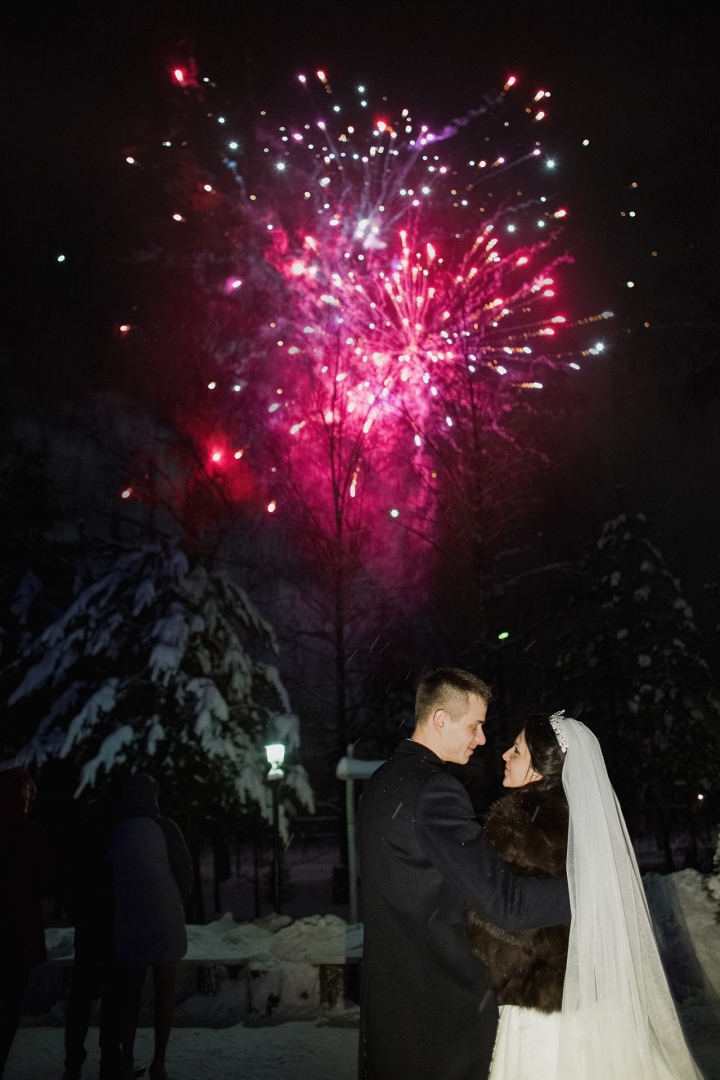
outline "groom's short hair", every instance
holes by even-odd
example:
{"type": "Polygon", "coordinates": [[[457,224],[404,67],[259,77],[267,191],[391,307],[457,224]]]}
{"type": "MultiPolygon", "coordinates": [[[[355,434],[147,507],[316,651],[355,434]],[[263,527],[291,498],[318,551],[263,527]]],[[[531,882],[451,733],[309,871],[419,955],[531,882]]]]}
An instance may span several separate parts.
{"type": "Polygon", "coordinates": [[[441,667],[422,676],[418,682],[415,701],[415,717],[417,726],[422,726],[437,709],[442,709],[448,713],[453,720],[463,714],[457,710],[461,703],[464,711],[470,695],[475,695],[487,704],[492,700],[492,692],[489,686],[480,678],[465,670],[453,667],[441,667]]]}

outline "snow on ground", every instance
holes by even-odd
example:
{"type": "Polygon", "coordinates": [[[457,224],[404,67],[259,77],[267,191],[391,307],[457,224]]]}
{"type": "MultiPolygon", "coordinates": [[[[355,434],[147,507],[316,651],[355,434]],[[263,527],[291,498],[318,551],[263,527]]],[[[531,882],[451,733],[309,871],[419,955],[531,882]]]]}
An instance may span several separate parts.
{"type": "MultiPolygon", "coordinates": [[[[202,1028],[185,1028],[173,1032],[167,1056],[167,1067],[171,1080],[356,1080],[358,1031],[299,1022],[293,1022],[274,1027],[248,1028],[241,1025],[221,1030],[202,1028]]],[[[62,1073],[63,1051],[63,1030],[55,1028],[26,1028],[20,1030],[5,1072],[5,1080],[57,1080],[62,1073]]],[[[139,1064],[148,1065],[152,1055],[152,1031],[140,1028],[136,1045],[136,1059],[139,1064]]],[[[96,1076],[99,1059],[97,1044],[97,1029],[91,1029],[88,1041],[89,1054],[83,1073],[89,1078],[96,1076]]]]}
{"type": "MultiPolygon", "coordinates": [[[[318,964],[335,964],[362,955],[362,926],[349,926],[335,915],[312,916],[294,921],[287,916],[269,916],[251,923],[236,923],[229,913],[211,924],[188,927],[188,962],[241,966],[247,979],[219,979],[215,992],[191,994],[177,1009],[178,1028],[171,1039],[168,1065],[173,1080],[356,1080],[357,1008],[329,1008],[320,1001],[318,964]],[[273,1002],[272,1016],[265,999],[273,1002]]],[[[706,1080],[720,1080],[720,873],[708,877],[689,869],[670,875],[647,874],[644,883],[662,955],[691,1048],[706,1080]]],[[[5,1074],[5,1080],[57,1080],[62,1062],[62,1027],[22,1027],[5,1074]]],[[[46,931],[50,956],[65,963],[72,955],[72,930],[57,928],[46,931]]],[[[151,1055],[151,1030],[139,1029],[137,1059],[145,1065],[151,1055]]],[[[88,1045],[90,1055],[85,1076],[97,1075],[97,1031],[93,1028],[88,1045]]]]}
{"type": "MultiPolygon", "coordinates": [[[[168,1052],[168,1069],[171,1080],[356,1080],[358,1031],[300,1022],[291,1022],[273,1027],[249,1028],[241,1025],[221,1030],[186,1028],[173,1031],[168,1052]]],[[[63,1048],[63,1030],[58,1028],[26,1028],[19,1031],[5,1074],[5,1080],[58,1080],[62,1070],[63,1048]]],[[[681,1010],[688,1036],[705,1080],[720,1080],[720,1025],[715,1014],[711,1015],[698,1006],[681,1010]]],[[[147,1065],[152,1055],[152,1031],[143,1027],[138,1033],[135,1058],[139,1064],[147,1065]]],[[[88,1040],[88,1058],[83,1074],[89,1078],[98,1075],[97,1028],[92,1028],[88,1040]]]]}

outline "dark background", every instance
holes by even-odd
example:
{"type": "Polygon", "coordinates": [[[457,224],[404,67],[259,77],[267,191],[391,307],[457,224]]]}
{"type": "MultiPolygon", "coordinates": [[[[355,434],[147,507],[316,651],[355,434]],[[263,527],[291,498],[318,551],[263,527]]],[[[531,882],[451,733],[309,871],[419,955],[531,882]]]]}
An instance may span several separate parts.
{"type": "Polygon", "coordinates": [[[5,199],[2,357],[4,416],[12,425],[40,406],[100,388],[132,390],[130,375],[105,346],[116,311],[104,285],[107,255],[132,208],[122,206],[117,164],[129,140],[160,106],[174,57],[191,53],[231,99],[276,106],[291,97],[296,72],[322,66],[349,86],[359,80],[433,119],[461,114],[510,73],[553,92],[544,144],[559,161],[554,181],[572,212],[568,240],[577,262],[571,277],[576,312],[615,311],[611,348],[578,376],[586,407],[582,431],[571,435],[570,470],[557,480],[555,527],[574,538],[578,514],[592,527],[616,507],[614,485],[625,485],[624,501],[650,514],[691,591],[714,573],[718,530],[717,470],[718,302],[716,182],[718,69],[714,54],[715,27],[710,5],[518,4],[268,3],[78,3],[14,6],[5,27],[4,157],[5,199]]]}
{"type": "MultiPolygon", "coordinates": [[[[294,100],[297,73],[323,67],[336,85],[366,84],[372,94],[403,102],[429,123],[463,115],[510,74],[552,93],[542,146],[558,161],[547,195],[560,195],[571,213],[565,236],[576,266],[564,276],[571,309],[580,316],[612,309],[616,318],[602,327],[607,351],[586,361],[576,381],[575,413],[557,420],[558,468],[550,474],[543,508],[544,558],[572,558],[618,508],[648,513],[654,538],[681,579],[706,637],[704,649],[717,671],[717,620],[702,585],[716,576],[720,536],[718,408],[720,385],[717,192],[718,154],[716,28],[710,5],[534,3],[300,3],[291,0],[244,3],[117,3],[14,6],[5,20],[3,117],[4,199],[0,417],[6,433],[20,437],[53,430],[53,417],[99,391],[133,399],[138,383],[128,354],[112,347],[112,328],[128,316],[113,283],[112,261],[135,217],[120,167],[129,145],[162,114],[169,92],[169,72],[179,58],[195,57],[200,75],[210,75],[230,102],[249,115],[264,107],[279,111],[294,100]]],[[[117,492],[98,468],[85,474],[84,503],[117,501],[117,492]]],[[[52,450],[57,470],[76,450],[56,439],[52,450]]]]}

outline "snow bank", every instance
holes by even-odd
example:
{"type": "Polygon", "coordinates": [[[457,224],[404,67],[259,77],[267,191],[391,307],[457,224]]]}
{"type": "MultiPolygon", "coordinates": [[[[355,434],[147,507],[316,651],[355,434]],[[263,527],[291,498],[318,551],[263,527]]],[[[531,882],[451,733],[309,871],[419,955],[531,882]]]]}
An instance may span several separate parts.
{"type": "Polygon", "coordinates": [[[714,880],[690,868],[669,875],[649,874],[644,879],[646,893],[662,957],[674,995],[678,1001],[699,1002],[720,1002],[720,904],[711,891],[714,880]]]}
{"type": "Polygon", "coordinates": [[[312,916],[294,921],[287,916],[273,916],[250,923],[236,924],[231,913],[226,913],[222,918],[206,925],[188,925],[188,950],[185,959],[197,962],[211,960],[233,964],[253,960],[284,960],[297,963],[320,964],[336,964],[361,956],[363,929],[360,924],[352,925],[334,915],[312,916]]]}

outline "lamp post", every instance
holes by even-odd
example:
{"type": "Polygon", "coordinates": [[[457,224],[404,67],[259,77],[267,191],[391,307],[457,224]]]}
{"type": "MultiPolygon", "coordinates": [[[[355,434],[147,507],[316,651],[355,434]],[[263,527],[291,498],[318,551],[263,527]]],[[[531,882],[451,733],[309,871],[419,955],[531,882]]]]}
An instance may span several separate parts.
{"type": "Polygon", "coordinates": [[[281,866],[279,816],[279,788],[285,774],[281,767],[285,758],[285,746],[281,743],[272,743],[265,746],[268,763],[270,767],[267,778],[272,788],[273,796],[273,909],[275,913],[280,913],[281,905],[281,866]]]}
{"type": "Polygon", "coordinates": [[[346,782],[346,812],[348,855],[350,923],[357,923],[359,919],[358,876],[358,864],[355,831],[355,795],[354,786],[356,781],[365,781],[385,762],[381,760],[368,761],[354,758],[353,745],[347,745],[347,756],[339,760],[336,770],[336,777],[346,782]]]}

